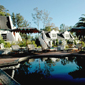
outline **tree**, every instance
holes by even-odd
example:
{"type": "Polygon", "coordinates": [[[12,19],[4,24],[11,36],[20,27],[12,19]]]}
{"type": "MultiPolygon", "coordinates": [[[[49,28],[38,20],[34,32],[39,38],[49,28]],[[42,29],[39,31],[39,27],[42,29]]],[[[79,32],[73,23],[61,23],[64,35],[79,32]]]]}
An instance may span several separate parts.
{"type": "Polygon", "coordinates": [[[82,27],[80,26],[85,27],[85,14],[81,14],[84,16],[79,18],[79,22],[75,24],[77,25],[74,26],[78,27],[82,27]]]}
{"type": "Polygon", "coordinates": [[[21,13],[16,14],[12,13],[11,18],[12,16],[13,25],[16,26],[17,24],[17,27],[28,27],[29,25],[28,21],[26,19],[25,21],[22,15],[19,14],[21,13]]]}
{"type": "Polygon", "coordinates": [[[43,28],[45,28],[48,23],[51,23],[49,22],[53,19],[50,17],[49,18],[49,13],[48,12],[44,10],[43,12],[42,10],[42,16],[43,28]]]}
{"type": "Polygon", "coordinates": [[[57,27],[52,28],[56,31],[58,31],[60,29],[57,27]]]}
{"type": "Polygon", "coordinates": [[[37,25],[37,26],[39,30],[39,24],[42,18],[41,15],[42,17],[42,10],[38,10],[37,6],[35,9],[34,7],[35,14],[32,14],[33,20],[36,25],[37,25]]]}
{"type": "Polygon", "coordinates": [[[4,12],[5,8],[5,7],[1,5],[0,6],[0,16],[5,16],[5,10],[4,12]]]}
{"type": "Polygon", "coordinates": [[[12,17],[13,25],[16,26],[16,16],[13,12],[11,16],[12,17]]]}
{"type": "Polygon", "coordinates": [[[23,16],[19,15],[21,14],[20,13],[16,14],[16,23],[17,27],[22,27],[23,20],[24,20],[23,16]]]}
{"type": "Polygon", "coordinates": [[[46,31],[51,31],[51,26],[47,26],[48,27],[44,27],[46,28],[42,30],[46,31]]]}
{"type": "Polygon", "coordinates": [[[23,26],[24,27],[28,27],[29,25],[28,21],[24,20],[23,21],[22,27],[23,26]]]}
{"type": "Polygon", "coordinates": [[[61,24],[60,27],[60,31],[63,32],[65,31],[65,24],[61,24]]]}
{"type": "Polygon", "coordinates": [[[71,25],[70,27],[65,25],[66,24],[61,24],[60,27],[60,31],[63,32],[67,30],[71,29],[71,25]]]}
{"type": "Polygon", "coordinates": [[[0,16],[8,16],[11,15],[7,12],[10,10],[8,10],[2,5],[0,5],[0,16]]]}

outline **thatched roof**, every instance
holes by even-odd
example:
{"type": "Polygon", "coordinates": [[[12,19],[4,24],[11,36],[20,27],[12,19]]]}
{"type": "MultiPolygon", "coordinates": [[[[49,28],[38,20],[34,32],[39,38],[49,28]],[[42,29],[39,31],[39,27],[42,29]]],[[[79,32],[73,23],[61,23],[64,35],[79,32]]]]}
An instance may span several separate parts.
{"type": "Polygon", "coordinates": [[[0,29],[11,29],[11,25],[9,17],[5,16],[0,16],[0,29]]]}

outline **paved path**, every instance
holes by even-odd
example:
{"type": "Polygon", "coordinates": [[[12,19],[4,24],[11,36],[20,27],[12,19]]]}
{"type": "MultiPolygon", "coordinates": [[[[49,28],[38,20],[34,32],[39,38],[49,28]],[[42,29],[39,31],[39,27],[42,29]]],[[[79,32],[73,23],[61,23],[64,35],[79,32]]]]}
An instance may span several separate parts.
{"type": "Polygon", "coordinates": [[[47,57],[45,56],[50,57],[63,57],[71,55],[71,53],[63,52],[48,52],[44,53],[36,53],[37,55],[35,56],[42,56],[40,57],[44,56],[47,57]]]}
{"type": "Polygon", "coordinates": [[[12,64],[17,64],[19,58],[0,58],[0,66],[2,66],[12,64]]]}

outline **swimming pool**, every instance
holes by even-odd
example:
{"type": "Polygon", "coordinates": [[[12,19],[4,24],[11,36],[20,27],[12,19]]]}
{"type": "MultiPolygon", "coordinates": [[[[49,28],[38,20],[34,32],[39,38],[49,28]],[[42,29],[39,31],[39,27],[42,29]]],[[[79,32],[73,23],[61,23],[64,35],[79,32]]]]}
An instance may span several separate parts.
{"type": "Polygon", "coordinates": [[[52,57],[48,58],[50,57],[46,57],[42,58],[35,58],[29,59],[26,61],[20,64],[20,68],[18,69],[16,69],[14,77],[15,81],[16,80],[22,85],[27,85],[31,82],[56,82],[62,84],[85,84],[85,58],[83,57],[66,57],[60,58],[52,57]]]}

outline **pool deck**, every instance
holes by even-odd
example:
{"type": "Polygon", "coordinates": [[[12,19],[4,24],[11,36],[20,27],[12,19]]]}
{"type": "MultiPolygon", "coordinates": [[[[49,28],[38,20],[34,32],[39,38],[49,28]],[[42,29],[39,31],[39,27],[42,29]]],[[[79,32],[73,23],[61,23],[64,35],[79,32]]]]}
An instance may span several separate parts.
{"type": "Polygon", "coordinates": [[[35,56],[39,56],[44,57],[42,56],[49,57],[62,57],[71,55],[71,53],[67,52],[59,51],[61,52],[53,52],[41,53],[36,53],[37,55],[35,56]]]}

